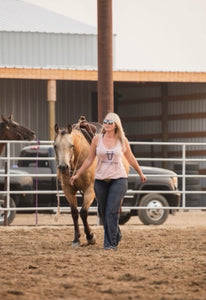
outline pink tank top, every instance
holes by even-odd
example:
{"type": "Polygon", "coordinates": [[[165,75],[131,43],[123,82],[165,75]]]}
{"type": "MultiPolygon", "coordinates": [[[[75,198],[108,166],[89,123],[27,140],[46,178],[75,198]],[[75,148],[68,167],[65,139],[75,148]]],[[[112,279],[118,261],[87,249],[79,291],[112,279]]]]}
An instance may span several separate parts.
{"type": "Polygon", "coordinates": [[[118,139],[117,143],[113,149],[109,149],[104,145],[103,140],[103,136],[101,135],[96,149],[97,163],[95,175],[95,178],[101,180],[108,179],[127,178],[128,176],[126,171],[123,165],[122,160],[123,153],[121,144],[119,140],[118,139]]]}

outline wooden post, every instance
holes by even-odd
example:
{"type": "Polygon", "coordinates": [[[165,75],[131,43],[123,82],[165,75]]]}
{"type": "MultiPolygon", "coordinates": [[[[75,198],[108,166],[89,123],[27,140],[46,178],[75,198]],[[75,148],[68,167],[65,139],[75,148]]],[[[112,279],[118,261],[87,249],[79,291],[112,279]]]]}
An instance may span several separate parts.
{"type": "Polygon", "coordinates": [[[54,135],[55,117],[55,111],[56,93],[56,80],[48,80],[47,85],[47,92],[48,110],[48,114],[49,122],[48,126],[49,130],[49,138],[50,140],[54,140],[54,135]]]}
{"type": "Polygon", "coordinates": [[[100,123],[108,112],[113,112],[114,108],[113,91],[113,46],[112,23],[112,0],[97,0],[98,20],[98,120],[100,123]]]}

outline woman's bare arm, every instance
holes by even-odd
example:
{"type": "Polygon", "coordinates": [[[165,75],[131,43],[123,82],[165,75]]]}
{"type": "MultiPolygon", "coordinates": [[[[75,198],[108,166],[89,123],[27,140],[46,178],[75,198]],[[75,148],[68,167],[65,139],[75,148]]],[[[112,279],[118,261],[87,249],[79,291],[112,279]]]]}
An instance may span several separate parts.
{"type": "Polygon", "coordinates": [[[144,182],[146,181],[146,177],[143,173],[139,165],[139,164],[133,154],[131,150],[131,148],[127,139],[128,138],[125,138],[125,142],[126,150],[124,153],[125,156],[129,163],[137,172],[141,178],[141,181],[144,182]]]}
{"type": "Polygon", "coordinates": [[[71,177],[70,182],[73,186],[74,179],[75,181],[84,171],[90,167],[94,160],[96,156],[96,148],[99,138],[99,136],[95,136],[92,141],[90,148],[89,153],[87,157],[82,165],[75,175],[71,177]]]}

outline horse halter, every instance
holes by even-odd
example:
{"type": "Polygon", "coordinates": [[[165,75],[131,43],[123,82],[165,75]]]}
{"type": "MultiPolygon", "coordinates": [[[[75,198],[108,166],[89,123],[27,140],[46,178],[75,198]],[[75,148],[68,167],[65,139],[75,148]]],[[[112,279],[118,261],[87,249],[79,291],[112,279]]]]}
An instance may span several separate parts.
{"type": "MultiPolygon", "coordinates": [[[[67,163],[69,173],[69,177],[71,177],[76,173],[78,164],[82,151],[82,145],[83,137],[81,134],[80,139],[81,137],[80,146],[80,150],[77,156],[76,162],[74,162],[74,158],[75,154],[74,153],[74,146],[72,142],[70,148],[72,148],[72,152],[70,156],[69,162],[69,166],[67,163]]],[[[70,134],[72,131],[70,127],[68,128],[70,129],[65,129],[65,128],[60,130],[56,125],[56,132],[57,134],[54,141],[55,142],[58,135],[58,134],[62,136],[67,135],[65,134],[70,134]]],[[[55,143],[54,146],[54,148],[56,156],[56,162],[59,170],[61,170],[60,166],[59,165],[59,156],[56,147],[55,143]]]]}
{"type": "MultiPolygon", "coordinates": [[[[75,165],[73,169],[71,167],[71,173],[70,178],[71,176],[72,178],[73,174],[74,176],[77,170],[78,162],[79,162],[80,156],[82,152],[83,147],[82,146],[82,139],[83,137],[81,136],[80,151],[79,151],[75,165]]],[[[71,159],[73,158],[74,154],[74,146],[73,149],[73,154],[70,160],[70,165],[72,165],[71,159]]]]}
{"type": "MultiPolygon", "coordinates": [[[[75,164],[74,163],[74,161],[72,160],[74,156],[74,145],[73,148],[73,152],[69,162],[70,162],[70,166],[71,166],[69,170],[69,178],[70,178],[76,174],[77,169],[79,160],[83,149],[83,145],[82,140],[83,142],[83,136],[79,137],[81,138],[80,146],[80,150],[77,157],[75,164]],[[72,167],[74,164],[74,168],[72,168],[72,167]]],[[[74,182],[73,185],[76,189],[78,191],[83,195],[83,193],[82,189],[78,186],[77,182],[74,182]]],[[[62,177],[62,174],[61,175],[62,177]]]]}

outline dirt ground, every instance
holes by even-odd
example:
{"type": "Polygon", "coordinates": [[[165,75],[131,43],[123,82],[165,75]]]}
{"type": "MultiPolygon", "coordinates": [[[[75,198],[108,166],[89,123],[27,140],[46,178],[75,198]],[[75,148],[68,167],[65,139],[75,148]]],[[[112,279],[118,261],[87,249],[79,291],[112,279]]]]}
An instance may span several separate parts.
{"type": "Polygon", "coordinates": [[[73,230],[71,216],[67,214],[61,214],[58,222],[54,222],[54,215],[42,214],[18,214],[12,224],[8,227],[1,227],[0,252],[1,261],[0,268],[0,300],[73,300],[77,299],[92,300],[108,300],[112,299],[125,300],[129,299],[152,300],[192,300],[206,299],[206,211],[192,211],[188,212],[180,211],[174,216],[169,216],[168,220],[161,226],[143,226],[137,217],[132,217],[129,222],[121,227],[123,238],[117,251],[106,251],[102,249],[103,237],[103,227],[97,224],[97,216],[89,216],[89,222],[97,237],[97,244],[88,246],[85,239],[81,222],[81,246],[75,248],[70,245],[73,238],[73,230]]]}

